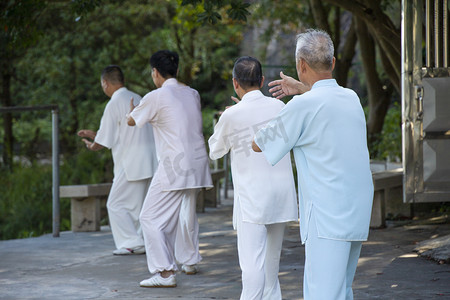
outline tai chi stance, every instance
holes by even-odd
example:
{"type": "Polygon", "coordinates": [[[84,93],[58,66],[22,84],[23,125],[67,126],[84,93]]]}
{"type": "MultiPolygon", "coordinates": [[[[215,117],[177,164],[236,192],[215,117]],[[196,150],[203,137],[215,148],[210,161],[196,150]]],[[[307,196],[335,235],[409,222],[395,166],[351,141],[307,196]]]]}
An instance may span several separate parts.
{"type": "Polygon", "coordinates": [[[139,254],[145,253],[144,242],[139,221],[139,215],[152,177],[157,167],[157,160],[152,128],[150,123],[140,129],[127,126],[126,114],[129,110],[130,101],[139,102],[141,98],[138,94],[129,91],[124,85],[124,76],[119,66],[112,65],[105,68],[101,75],[101,85],[104,92],[110,99],[106,106],[97,132],[90,130],[80,130],[78,134],[89,150],[97,151],[105,147],[111,149],[114,163],[114,179],[107,202],[109,221],[116,248],[112,253],[116,255],[139,254]]]}
{"type": "Polygon", "coordinates": [[[297,168],[300,217],[301,242],[305,243],[304,300],[345,299],[353,299],[352,285],[363,240],[367,240],[369,228],[373,195],[373,186],[366,139],[366,125],[364,113],[358,97],[354,91],[339,86],[331,76],[335,61],[333,44],[328,34],[318,30],[308,30],[298,36],[296,50],[296,66],[300,83],[289,76],[268,85],[276,85],[271,90],[275,96],[281,97],[310,89],[302,95],[294,97],[268,126],[257,133],[253,145],[255,151],[262,151],[268,161],[274,166],[293,148],[297,168]]]}
{"type": "Polygon", "coordinates": [[[282,101],[264,96],[260,90],[263,84],[264,79],[260,62],[253,57],[240,57],[235,63],[233,70],[233,84],[235,92],[241,99],[237,104],[225,110],[214,129],[214,133],[209,140],[210,154],[211,159],[217,159],[223,157],[226,153],[231,152],[231,166],[234,189],[234,200],[233,225],[237,232],[239,261],[242,272],[242,287],[241,300],[251,300],[255,299],[278,300],[282,299],[280,284],[278,278],[280,256],[286,222],[298,220],[297,205],[297,200],[291,162],[289,153],[285,155],[277,165],[273,166],[268,163],[262,154],[253,152],[251,148],[255,132],[276,116],[285,105],[282,101]]]}
{"type": "Polygon", "coordinates": [[[140,216],[147,254],[147,261],[149,270],[154,276],[139,283],[143,287],[176,287],[176,275],[177,267],[176,260],[183,265],[181,270],[189,274],[197,273],[196,264],[202,259],[199,253],[198,226],[196,211],[196,200],[199,190],[204,187],[212,187],[212,182],[202,129],[202,119],[199,95],[197,91],[177,81],[176,76],[178,69],[178,53],[164,50],[156,52],[151,58],[150,62],[152,69],[152,78],[157,88],[144,96],[140,103],[130,114],[128,121],[128,125],[142,127],[149,123],[153,126],[157,151],[160,163],[154,176],[143,206],[140,216]]]}

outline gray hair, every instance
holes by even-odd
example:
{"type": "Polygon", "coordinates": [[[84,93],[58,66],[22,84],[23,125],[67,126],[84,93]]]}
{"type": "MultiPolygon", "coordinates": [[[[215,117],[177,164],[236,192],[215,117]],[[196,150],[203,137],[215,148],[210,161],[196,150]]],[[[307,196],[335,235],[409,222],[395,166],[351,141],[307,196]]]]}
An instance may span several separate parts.
{"type": "Polygon", "coordinates": [[[334,46],[329,34],[324,31],[320,30],[312,29],[308,29],[306,32],[302,33],[297,36],[296,55],[296,59],[297,63],[300,59],[304,59],[313,70],[318,71],[331,71],[332,67],[334,52],[334,46]]]}

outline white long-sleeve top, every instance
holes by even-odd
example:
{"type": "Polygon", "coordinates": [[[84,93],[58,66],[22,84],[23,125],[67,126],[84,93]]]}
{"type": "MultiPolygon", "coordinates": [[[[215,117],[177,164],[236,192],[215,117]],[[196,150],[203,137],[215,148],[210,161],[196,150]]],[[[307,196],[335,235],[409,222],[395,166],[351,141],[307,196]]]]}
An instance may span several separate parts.
{"type": "Polygon", "coordinates": [[[245,94],[239,103],[226,110],[221,116],[214,129],[214,133],[209,140],[210,159],[219,159],[227,153],[231,152],[231,167],[234,189],[234,202],[239,201],[239,206],[241,210],[243,221],[260,224],[271,224],[298,220],[297,200],[291,162],[289,153],[283,157],[275,167],[268,163],[263,154],[254,152],[251,147],[252,141],[256,132],[279,113],[285,104],[279,100],[264,96],[258,89],[245,94]]]}
{"type": "Polygon", "coordinates": [[[156,171],[158,164],[152,126],[147,124],[141,128],[128,127],[126,115],[129,111],[131,97],[136,105],[141,100],[141,96],[123,87],[114,92],[106,106],[101,121],[100,126],[95,138],[95,142],[105,147],[111,149],[114,163],[114,174],[117,175],[123,167],[127,180],[132,181],[140,180],[152,177],[156,171]]]}
{"type": "Polygon", "coordinates": [[[197,91],[179,82],[174,77],[165,81],[161,87],[146,94],[142,99],[140,103],[130,114],[138,127],[142,127],[149,123],[153,126],[157,151],[160,162],[157,171],[164,191],[170,191],[205,187],[209,188],[213,186],[209,166],[209,162],[204,141],[200,101],[200,97],[197,91]]]}

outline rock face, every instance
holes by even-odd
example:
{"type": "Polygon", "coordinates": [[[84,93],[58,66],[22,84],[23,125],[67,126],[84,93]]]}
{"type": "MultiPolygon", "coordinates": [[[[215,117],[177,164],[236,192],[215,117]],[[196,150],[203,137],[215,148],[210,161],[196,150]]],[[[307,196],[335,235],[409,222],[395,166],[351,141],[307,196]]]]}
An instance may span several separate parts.
{"type": "Polygon", "coordinates": [[[421,256],[430,259],[434,260],[442,264],[445,263],[450,265],[450,235],[446,235],[438,238],[426,240],[419,243],[417,247],[414,250],[421,256]]]}

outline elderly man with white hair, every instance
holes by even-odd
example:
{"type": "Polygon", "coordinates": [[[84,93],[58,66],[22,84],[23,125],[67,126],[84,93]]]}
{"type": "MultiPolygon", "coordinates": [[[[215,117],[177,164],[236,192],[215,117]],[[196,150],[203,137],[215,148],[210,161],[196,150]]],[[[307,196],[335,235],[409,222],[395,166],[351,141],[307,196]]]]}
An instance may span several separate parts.
{"type": "Polygon", "coordinates": [[[363,241],[367,240],[369,228],[373,195],[373,186],[366,137],[366,125],[364,113],[358,97],[354,91],[339,86],[332,76],[335,61],[333,44],[328,34],[323,31],[310,29],[298,36],[296,51],[296,67],[300,82],[281,73],[282,79],[271,82],[269,86],[275,86],[269,91],[279,98],[300,93],[289,102],[274,120],[256,134],[253,144],[254,151],[262,151],[268,161],[275,166],[292,148],[295,158],[298,177],[301,240],[305,245],[305,262],[303,292],[305,300],[316,299],[353,299],[352,284],[363,241]]]}

